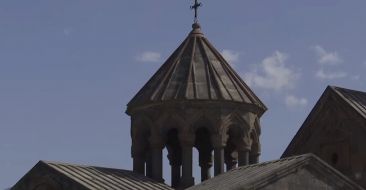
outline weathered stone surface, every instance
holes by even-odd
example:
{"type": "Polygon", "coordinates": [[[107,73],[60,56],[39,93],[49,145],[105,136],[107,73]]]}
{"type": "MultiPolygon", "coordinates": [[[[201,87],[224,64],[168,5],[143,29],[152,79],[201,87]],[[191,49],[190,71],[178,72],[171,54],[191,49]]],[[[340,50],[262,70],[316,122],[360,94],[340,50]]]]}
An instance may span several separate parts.
{"type": "Polygon", "coordinates": [[[297,155],[310,152],[315,154],[341,172],[364,187],[366,187],[366,118],[364,114],[366,106],[366,93],[335,87],[328,87],[323,94],[284,153],[282,157],[297,155]]]}
{"type": "Polygon", "coordinates": [[[145,190],[152,190],[156,189],[163,190],[172,190],[169,186],[152,180],[142,175],[125,170],[114,169],[89,166],[84,166],[62,163],[48,162],[40,161],[24,176],[10,189],[15,190],[98,190],[102,189],[115,190],[130,190],[134,189],[145,190]]]}
{"type": "MultiPolygon", "coordinates": [[[[207,180],[211,175],[209,171],[212,166],[212,156],[214,165],[215,176],[225,172],[224,167],[225,162],[231,168],[235,168],[237,163],[244,165],[251,163],[257,163],[260,152],[260,128],[259,119],[267,109],[264,105],[202,34],[198,24],[194,24],[193,30],[179,47],[157,72],[128,104],[126,113],[131,116],[132,157],[134,158],[134,172],[141,172],[148,164],[148,160],[153,160],[153,178],[157,180],[161,178],[162,169],[160,165],[161,153],[156,153],[157,149],[167,147],[172,170],[172,184],[176,187],[185,188],[193,185],[192,164],[201,166],[202,178],[207,180]],[[198,150],[201,163],[192,163],[192,150],[195,146],[198,150]],[[173,164],[172,160],[176,160],[179,155],[181,162],[173,164]],[[146,158],[145,163],[141,162],[141,158],[146,158]],[[177,174],[181,167],[182,175],[177,174]]],[[[145,173],[148,177],[148,169],[145,173]]]]}
{"type": "Polygon", "coordinates": [[[336,170],[312,154],[307,154],[305,155],[297,156],[246,166],[237,168],[190,188],[187,190],[222,190],[226,189],[235,190],[250,190],[254,189],[259,190],[316,190],[322,190],[326,189],[335,190],[360,190],[364,189],[336,170]]]}

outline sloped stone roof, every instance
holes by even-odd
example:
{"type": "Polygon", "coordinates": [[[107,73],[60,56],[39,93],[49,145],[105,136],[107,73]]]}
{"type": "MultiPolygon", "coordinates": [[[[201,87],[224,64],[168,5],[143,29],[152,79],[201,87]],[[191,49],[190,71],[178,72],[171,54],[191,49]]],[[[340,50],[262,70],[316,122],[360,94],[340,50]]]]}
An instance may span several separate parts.
{"type": "MultiPolygon", "coordinates": [[[[293,156],[297,149],[301,147],[306,143],[307,133],[312,130],[313,126],[309,124],[316,116],[320,114],[320,110],[323,108],[323,104],[329,100],[332,95],[336,97],[340,100],[339,102],[343,105],[347,105],[345,106],[349,108],[347,110],[358,113],[362,118],[366,119],[366,92],[364,92],[343,88],[335,86],[328,86],[312,110],[290,143],[284,152],[282,157],[293,156]]],[[[342,105],[337,105],[333,104],[333,106],[340,106],[342,105]]],[[[320,127],[322,126],[317,126],[320,127]]]]}
{"type": "MultiPolygon", "coordinates": [[[[20,180],[12,189],[16,189],[29,190],[33,189],[32,185],[37,180],[44,178],[41,176],[48,176],[44,179],[52,179],[52,184],[59,184],[54,188],[59,189],[79,189],[98,190],[102,189],[115,190],[131,190],[135,189],[142,190],[174,190],[166,184],[157,182],[149,178],[127,170],[107,168],[92,166],[88,166],[44,161],[40,161],[37,165],[20,180]]],[[[46,184],[51,182],[43,180],[46,184]]]]}
{"type": "Polygon", "coordinates": [[[330,88],[334,90],[337,93],[351,106],[360,114],[365,118],[366,118],[366,92],[364,92],[348,89],[334,86],[330,86],[330,88]]]}
{"type": "Polygon", "coordinates": [[[324,174],[330,181],[333,181],[335,187],[342,189],[353,189],[362,190],[363,188],[358,185],[314,155],[312,154],[304,154],[306,155],[295,156],[267,162],[235,168],[225,173],[190,188],[187,190],[216,190],[229,189],[233,190],[250,189],[259,189],[278,180],[307,166],[312,168],[312,169],[324,174]]]}
{"type": "Polygon", "coordinates": [[[245,83],[235,71],[231,67],[228,63],[204,36],[199,25],[193,23],[193,29],[188,36],[183,42],[152,77],[128,104],[127,114],[133,108],[139,106],[170,101],[202,101],[206,100],[213,101],[226,101],[257,105],[263,113],[267,108],[245,83]]]}

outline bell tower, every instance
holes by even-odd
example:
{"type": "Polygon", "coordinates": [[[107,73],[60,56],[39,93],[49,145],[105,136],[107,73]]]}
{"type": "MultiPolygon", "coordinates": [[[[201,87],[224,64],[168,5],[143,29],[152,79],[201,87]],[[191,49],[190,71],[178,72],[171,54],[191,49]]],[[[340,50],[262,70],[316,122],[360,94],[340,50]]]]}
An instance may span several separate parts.
{"type": "MultiPolygon", "coordinates": [[[[186,188],[194,185],[193,168],[199,166],[201,170],[201,181],[212,178],[211,169],[213,165],[214,177],[237,166],[242,166],[258,162],[260,153],[260,146],[259,137],[261,132],[260,119],[267,108],[251,90],[205,37],[195,16],[195,21],[190,32],[187,37],[161,67],[134,97],[128,104],[126,113],[131,116],[131,126],[133,171],[163,182],[163,163],[162,150],[167,147],[169,163],[171,168],[171,183],[173,188],[186,188]],[[192,153],[193,147],[197,149],[199,156],[199,163],[192,163],[192,153]]],[[[195,11],[199,6],[196,1],[195,11]]]]}

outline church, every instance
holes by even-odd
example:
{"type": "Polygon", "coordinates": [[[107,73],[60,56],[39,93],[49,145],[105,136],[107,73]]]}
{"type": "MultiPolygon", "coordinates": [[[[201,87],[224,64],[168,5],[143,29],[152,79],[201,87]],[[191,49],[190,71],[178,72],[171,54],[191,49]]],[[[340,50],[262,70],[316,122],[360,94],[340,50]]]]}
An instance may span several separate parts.
{"type": "Polygon", "coordinates": [[[188,35],[173,53],[127,105],[126,113],[131,117],[131,154],[133,161],[133,171],[120,169],[78,165],[66,163],[40,161],[10,189],[15,190],[83,190],[116,189],[162,190],[183,189],[195,190],[244,189],[332,189],[336,190],[351,189],[361,190],[366,188],[366,93],[337,87],[329,86],[319,100],[298,132],[283,154],[281,159],[260,163],[261,145],[260,141],[261,127],[260,120],[267,108],[204,35],[197,19],[197,10],[200,6],[197,0],[192,7],[195,11],[195,20],[188,35]],[[167,147],[171,182],[166,182],[163,177],[163,148],[167,147]],[[193,167],[200,167],[201,183],[194,184],[193,167]],[[193,162],[193,148],[198,150],[198,163],[193,162]]]}

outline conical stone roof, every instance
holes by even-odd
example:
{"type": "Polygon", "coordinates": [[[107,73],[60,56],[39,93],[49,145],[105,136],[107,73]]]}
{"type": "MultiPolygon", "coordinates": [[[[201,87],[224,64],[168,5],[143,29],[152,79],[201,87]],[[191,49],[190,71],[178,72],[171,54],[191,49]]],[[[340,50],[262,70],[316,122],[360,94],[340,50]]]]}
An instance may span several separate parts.
{"type": "Polygon", "coordinates": [[[136,107],[172,101],[226,101],[256,105],[263,113],[266,109],[265,106],[227,62],[205,37],[201,31],[200,25],[196,23],[192,25],[192,30],[188,36],[160,68],[128,104],[127,113],[136,107]]]}

